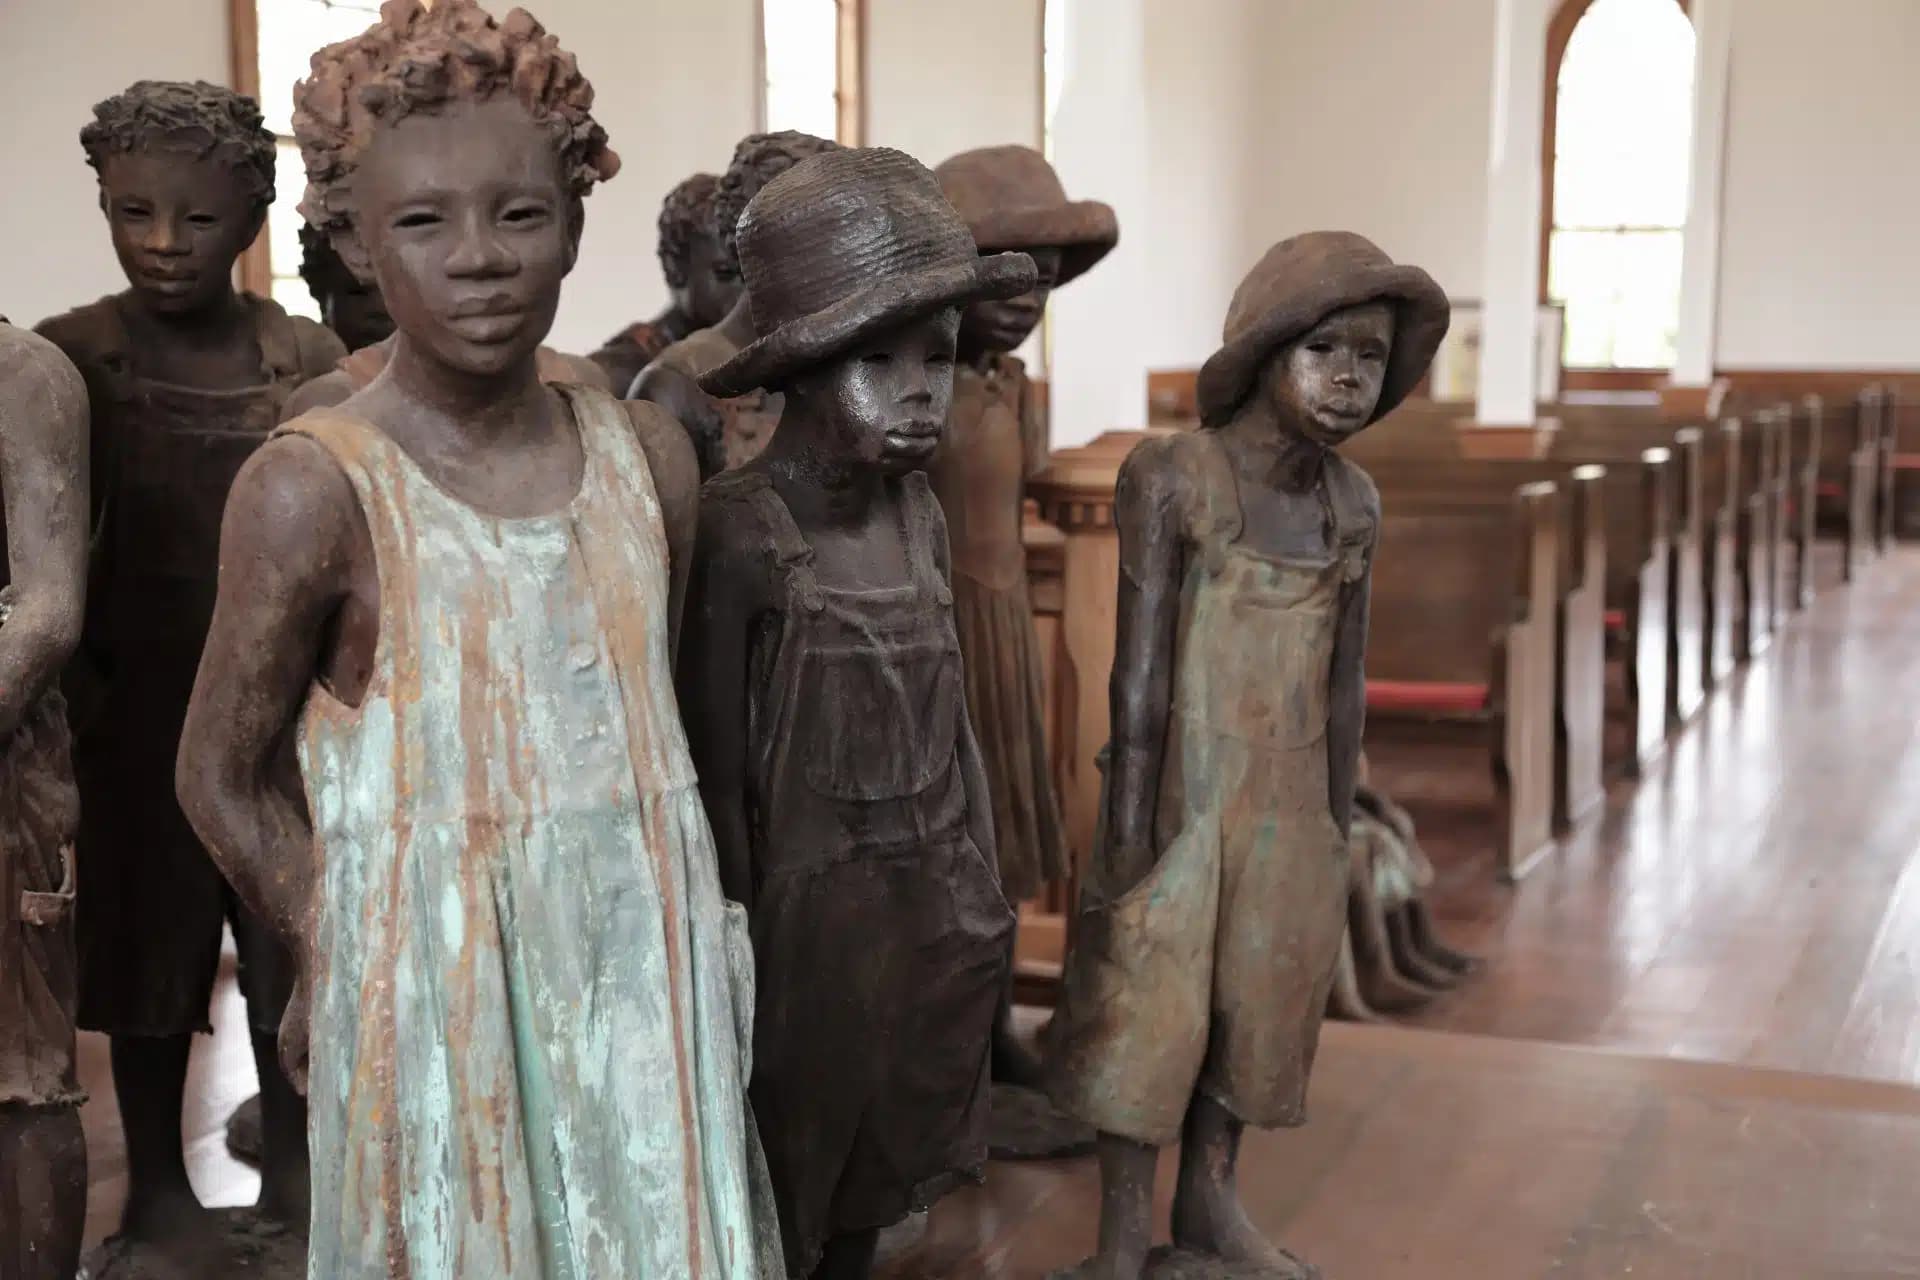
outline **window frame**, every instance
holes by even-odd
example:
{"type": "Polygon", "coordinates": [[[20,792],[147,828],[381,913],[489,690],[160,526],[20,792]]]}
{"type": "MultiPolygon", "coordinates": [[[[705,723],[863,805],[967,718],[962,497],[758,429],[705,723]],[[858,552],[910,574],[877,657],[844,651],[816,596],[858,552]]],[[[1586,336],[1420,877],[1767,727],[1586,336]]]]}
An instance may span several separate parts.
{"type": "MultiPolygon", "coordinates": [[[[1596,0],[1560,0],[1547,31],[1544,104],[1540,145],[1541,167],[1541,198],[1538,237],[1538,301],[1543,304],[1552,302],[1549,289],[1552,238],[1555,230],[1554,205],[1560,70],[1576,27],[1596,0]]],[[[1667,368],[1567,367],[1562,385],[1571,390],[1647,390],[1657,388],[1671,371],[1667,368]]],[[[1691,20],[1690,0],[1674,0],[1683,13],[1691,20]]]]}
{"type": "MultiPolygon", "coordinates": [[[[835,141],[846,147],[864,146],[867,133],[867,0],[836,0],[835,141]]],[[[768,130],[768,78],[766,36],[766,0],[757,0],[755,5],[756,115],[761,131],[768,130]]]]}

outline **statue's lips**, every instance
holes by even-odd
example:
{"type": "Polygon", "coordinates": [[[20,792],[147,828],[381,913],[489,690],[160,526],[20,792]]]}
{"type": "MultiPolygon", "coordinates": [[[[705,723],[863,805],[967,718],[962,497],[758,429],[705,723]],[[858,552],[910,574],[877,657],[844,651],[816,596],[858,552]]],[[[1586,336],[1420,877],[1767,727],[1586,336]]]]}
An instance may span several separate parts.
{"type": "Polygon", "coordinates": [[[190,291],[197,281],[199,273],[174,269],[141,268],[138,272],[140,285],[153,292],[168,295],[184,293],[190,291]]]}
{"type": "Polygon", "coordinates": [[[921,420],[889,426],[886,432],[886,438],[889,449],[896,453],[919,454],[930,454],[937,446],[941,432],[940,423],[921,420]]]}

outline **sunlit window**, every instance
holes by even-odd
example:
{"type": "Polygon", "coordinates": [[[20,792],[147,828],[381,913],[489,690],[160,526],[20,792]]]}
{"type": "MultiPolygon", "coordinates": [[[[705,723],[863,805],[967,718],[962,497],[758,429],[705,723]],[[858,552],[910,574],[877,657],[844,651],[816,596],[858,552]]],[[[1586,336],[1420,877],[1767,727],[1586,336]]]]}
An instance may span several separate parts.
{"type": "Polygon", "coordinates": [[[1694,29],[1675,0],[1594,0],[1571,34],[1559,72],[1548,287],[1551,298],[1566,305],[1564,361],[1571,368],[1669,368],[1674,360],[1680,290],[1683,228],[1688,198],[1694,29]]]}
{"type": "Polygon", "coordinates": [[[851,145],[859,144],[859,63],[858,0],[762,0],[762,40],[764,123],[768,131],[797,130],[851,145]]]}
{"type": "Polygon", "coordinates": [[[322,48],[361,33],[378,19],[378,0],[256,0],[258,97],[268,127],[278,138],[277,197],[269,212],[267,242],[272,297],[290,312],[318,319],[318,308],[298,273],[301,259],[298,233],[302,220],[297,208],[306,186],[303,161],[291,133],[292,94],[295,84],[308,75],[311,54],[322,48]]]}

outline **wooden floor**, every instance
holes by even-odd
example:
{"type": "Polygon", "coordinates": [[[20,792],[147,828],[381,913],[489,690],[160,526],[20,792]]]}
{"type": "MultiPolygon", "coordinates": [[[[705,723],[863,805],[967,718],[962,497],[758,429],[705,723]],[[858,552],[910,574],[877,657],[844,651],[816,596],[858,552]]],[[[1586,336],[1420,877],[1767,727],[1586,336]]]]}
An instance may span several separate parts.
{"type": "MultiPolygon", "coordinates": [[[[1248,1202],[1259,1224],[1338,1280],[1543,1277],[1767,1278],[1920,1277],[1920,1215],[1910,1209],[1920,1169],[1920,1024],[1920,550],[1904,550],[1846,589],[1827,585],[1815,615],[1795,618],[1770,652],[1714,698],[1645,783],[1615,787],[1605,812],[1515,889],[1498,886],[1470,805],[1485,783],[1470,758],[1452,773],[1375,764],[1419,820],[1442,875],[1435,903],[1450,940],[1486,955],[1487,971],[1416,1019],[1419,1029],[1330,1027],[1313,1083],[1313,1123],[1298,1132],[1250,1135],[1242,1167],[1248,1202]]],[[[993,1167],[986,1187],[944,1200],[891,1277],[1037,1277],[1079,1258],[1091,1244],[1098,1188],[1090,1164],[993,1167]]],[[[197,1186],[215,1203],[245,1203],[256,1181],[222,1149],[218,1123],[253,1083],[243,1024],[228,980],[218,1001],[216,1038],[199,1046],[187,1129],[197,1186]]],[[[102,1041],[83,1038],[95,1185],[90,1240],[112,1227],[124,1179],[102,1041]]]]}
{"type": "Polygon", "coordinates": [[[1473,766],[1443,776],[1424,770],[1386,781],[1423,822],[1423,837],[1443,874],[1435,905],[1450,939],[1493,960],[1483,978],[1417,1019],[1423,1026],[1699,1059],[1920,1084],[1920,549],[1907,549],[1847,587],[1826,584],[1812,614],[1795,617],[1769,651],[1715,695],[1646,781],[1615,785],[1605,811],[1513,890],[1491,886],[1492,862],[1438,784],[1479,777],[1473,766]]]}

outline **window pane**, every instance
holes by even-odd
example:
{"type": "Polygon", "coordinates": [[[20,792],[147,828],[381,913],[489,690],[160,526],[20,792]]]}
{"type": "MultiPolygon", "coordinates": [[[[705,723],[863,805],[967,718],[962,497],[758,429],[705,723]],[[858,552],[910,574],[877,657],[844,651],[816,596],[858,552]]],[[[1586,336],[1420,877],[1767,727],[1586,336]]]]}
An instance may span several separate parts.
{"type": "Polygon", "coordinates": [[[1675,0],[1595,0],[1572,33],[1559,74],[1555,142],[1554,225],[1581,227],[1680,227],[1686,212],[1691,130],[1694,36],[1691,24],[1675,0]]]}
{"type": "Polygon", "coordinates": [[[1551,247],[1550,296],[1566,304],[1565,363],[1572,368],[1620,367],[1665,369],[1673,364],[1678,316],[1682,234],[1678,229],[1649,232],[1554,231],[1551,247]]]}
{"type": "Polygon", "coordinates": [[[838,33],[838,0],[763,0],[763,39],[766,79],[767,129],[774,130],[796,129],[828,138],[837,137],[838,33]]]}
{"type": "Polygon", "coordinates": [[[269,130],[282,135],[291,133],[292,90],[296,82],[308,74],[311,55],[323,47],[359,34],[378,19],[378,0],[255,0],[258,26],[258,63],[261,105],[269,130]]]}
{"type": "Polygon", "coordinates": [[[276,275],[272,279],[271,297],[291,314],[304,316],[317,321],[321,319],[319,309],[304,281],[297,276],[288,277],[276,275]]]}
{"type": "Polygon", "coordinates": [[[283,139],[276,150],[276,198],[268,213],[268,248],[270,269],[276,276],[296,274],[301,258],[297,232],[303,220],[298,210],[306,185],[304,166],[297,146],[283,139]]]}

